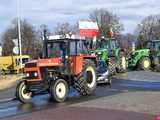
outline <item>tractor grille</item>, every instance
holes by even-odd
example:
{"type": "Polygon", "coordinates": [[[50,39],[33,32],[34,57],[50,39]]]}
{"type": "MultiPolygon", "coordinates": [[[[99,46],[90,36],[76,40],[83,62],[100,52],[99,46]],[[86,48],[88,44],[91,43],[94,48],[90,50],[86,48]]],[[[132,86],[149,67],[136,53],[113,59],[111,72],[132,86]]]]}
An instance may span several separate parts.
{"type": "Polygon", "coordinates": [[[36,67],[38,65],[35,63],[26,63],[25,65],[25,69],[26,68],[36,67]]]}

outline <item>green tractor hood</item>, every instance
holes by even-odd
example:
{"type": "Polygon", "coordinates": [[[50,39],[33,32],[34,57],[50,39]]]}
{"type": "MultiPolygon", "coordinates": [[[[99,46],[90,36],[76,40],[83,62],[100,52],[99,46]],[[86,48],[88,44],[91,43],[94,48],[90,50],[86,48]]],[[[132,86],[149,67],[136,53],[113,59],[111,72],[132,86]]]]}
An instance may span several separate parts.
{"type": "Polygon", "coordinates": [[[148,49],[139,49],[141,50],[136,50],[130,53],[128,57],[128,65],[129,67],[133,67],[137,65],[140,59],[142,59],[144,57],[149,57],[150,55],[150,50],[148,49]]]}
{"type": "Polygon", "coordinates": [[[130,55],[131,55],[138,56],[136,55],[143,56],[149,56],[150,52],[150,50],[148,49],[139,49],[141,50],[136,50],[130,53],[130,55]]]}
{"type": "Polygon", "coordinates": [[[92,54],[96,55],[102,59],[100,60],[104,60],[104,61],[108,60],[108,50],[103,48],[97,48],[99,49],[92,50],[91,49],[90,54],[92,54]]]}

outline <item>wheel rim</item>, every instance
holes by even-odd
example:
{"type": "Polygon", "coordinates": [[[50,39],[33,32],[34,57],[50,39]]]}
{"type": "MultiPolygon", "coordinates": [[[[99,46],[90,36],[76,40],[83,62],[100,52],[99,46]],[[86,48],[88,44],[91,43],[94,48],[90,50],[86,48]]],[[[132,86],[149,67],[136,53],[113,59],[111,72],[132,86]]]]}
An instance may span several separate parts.
{"type": "Polygon", "coordinates": [[[150,66],[150,62],[147,60],[145,60],[144,63],[144,68],[148,68],[150,66]]]}
{"type": "Polygon", "coordinates": [[[32,93],[27,91],[27,88],[25,84],[22,86],[21,93],[22,97],[27,100],[31,99],[31,97],[32,93]]]}
{"type": "Polygon", "coordinates": [[[87,74],[87,78],[85,79],[87,79],[87,83],[88,87],[92,88],[92,86],[93,88],[96,82],[96,78],[95,74],[96,74],[93,68],[94,67],[88,67],[86,70],[87,74]]]}
{"type": "Polygon", "coordinates": [[[62,98],[65,97],[66,91],[66,87],[64,83],[61,82],[57,84],[56,89],[56,94],[58,98],[62,98]]]}
{"type": "Polygon", "coordinates": [[[125,57],[122,57],[122,68],[125,69],[126,69],[126,61],[125,57]]]}

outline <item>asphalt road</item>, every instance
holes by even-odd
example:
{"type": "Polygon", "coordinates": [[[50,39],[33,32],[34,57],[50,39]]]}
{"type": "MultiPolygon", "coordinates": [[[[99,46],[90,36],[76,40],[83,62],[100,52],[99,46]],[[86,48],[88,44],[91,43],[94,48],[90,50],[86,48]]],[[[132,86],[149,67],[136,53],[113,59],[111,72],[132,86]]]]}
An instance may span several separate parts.
{"type": "MultiPolygon", "coordinates": [[[[57,118],[55,115],[57,115],[63,112],[66,116],[69,114],[73,116],[69,119],[71,120],[75,120],[77,115],[78,116],[90,120],[94,120],[98,119],[98,116],[101,116],[101,119],[106,119],[106,115],[110,116],[110,120],[127,120],[131,119],[142,120],[147,120],[151,119],[155,115],[146,113],[132,112],[128,111],[128,109],[124,109],[124,111],[121,109],[115,109],[116,106],[113,105],[113,108],[109,108],[105,109],[103,108],[103,104],[101,104],[102,108],[101,109],[99,103],[105,102],[108,98],[112,97],[116,99],[121,99],[121,95],[123,98],[127,98],[129,95],[134,96],[134,94],[129,94],[133,92],[142,93],[138,96],[142,96],[143,92],[148,92],[159,93],[160,89],[160,83],[159,79],[160,75],[156,74],[157,75],[157,78],[153,80],[155,81],[150,80],[149,75],[151,78],[153,73],[154,75],[155,73],[150,72],[148,73],[143,72],[143,74],[148,75],[145,80],[141,79],[141,77],[144,78],[144,76],[138,72],[133,72],[134,74],[130,73],[128,77],[126,74],[126,79],[120,80],[120,76],[113,80],[112,86],[100,85],[98,87],[94,95],[83,97],[79,96],[79,94],[75,91],[71,91],[69,96],[65,103],[55,103],[51,101],[49,95],[47,94],[41,95],[34,97],[32,103],[30,104],[22,104],[18,101],[16,100],[8,102],[0,103],[0,119],[10,120],[14,119],[19,120],[26,119],[37,119],[41,120],[45,119],[49,120],[53,118],[50,116],[54,116],[55,120],[67,119],[67,117],[61,116],[57,118]],[[134,80],[132,79],[134,75],[139,75],[139,79],[134,80]],[[95,106],[91,106],[89,105],[93,102],[95,106]],[[84,104],[83,103],[87,102],[87,104],[82,105],[84,104]],[[95,101],[101,101],[98,103],[95,101]],[[90,114],[93,117],[89,117],[90,114]],[[88,109],[91,107],[93,109],[88,109]],[[48,113],[49,115],[45,117],[48,113]],[[105,99],[102,101],[100,100],[105,99]],[[86,108],[84,107],[89,106],[86,108]]],[[[114,100],[110,99],[112,100],[107,103],[114,101],[114,100]]],[[[132,101],[132,97],[130,101],[132,101]]],[[[124,79],[124,74],[123,77],[124,79]]],[[[123,108],[124,104],[122,107],[123,108]]]]}

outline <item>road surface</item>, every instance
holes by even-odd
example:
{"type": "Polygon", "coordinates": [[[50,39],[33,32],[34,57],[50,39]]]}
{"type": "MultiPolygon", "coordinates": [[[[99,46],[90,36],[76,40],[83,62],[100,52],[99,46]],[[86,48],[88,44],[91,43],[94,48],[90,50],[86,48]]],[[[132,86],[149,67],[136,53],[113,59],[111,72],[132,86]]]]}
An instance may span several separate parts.
{"type": "MultiPolygon", "coordinates": [[[[70,120],[80,120],[84,119],[89,120],[107,120],[105,119],[112,120],[149,120],[154,119],[154,117],[160,113],[160,97],[159,99],[160,93],[160,80],[159,82],[160,75],[157,74],[157,78],[153,81],[148,79],[145,80],[141,80],[141,77],[144,78],[139,72],[133,72],[134,74],[129,74],[130,78],[135,75],[139,74],[139,80],[128,79],[129,78],[127,75],[127,79],[124,80],[117,79],[113,80],[112,86],[99,85],[94,95],[83,97],[79,96],[77,92],[75,91],[70,92],[68,99],[63,103],[55,103],[51,101],[49,95],[47,94],[36,96],[33,100],[31,104],[22,104],[16,100],[4,103],[0,103],[0,118],[6,120],[29,120],[27,119],[33,120],[37,119],[42,120],[63,120],[61,119],[70,120]]],[[[147,73],[148,77],[154,73],[147,73]]]]}

